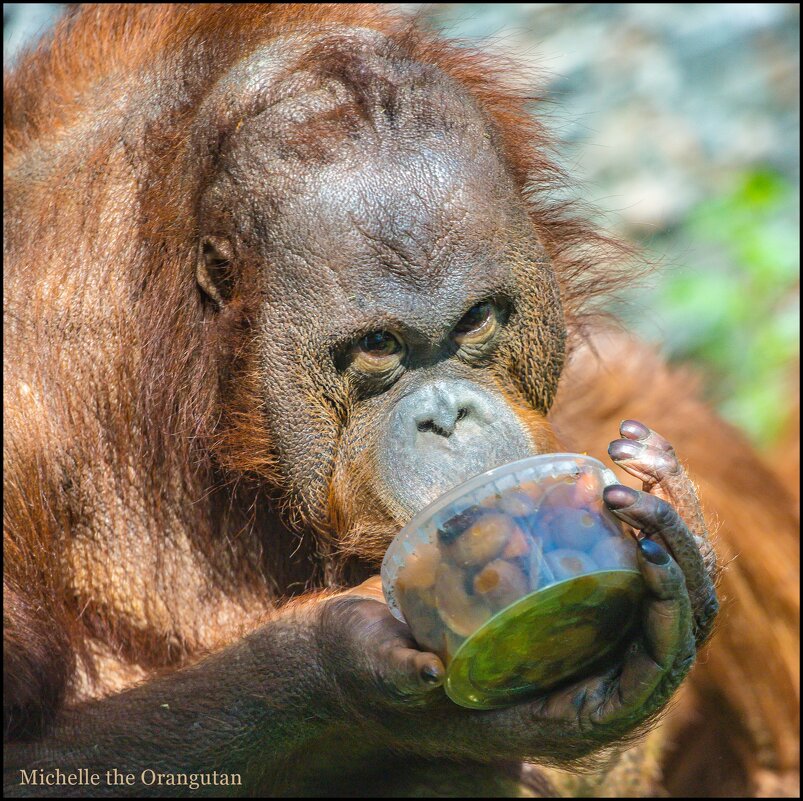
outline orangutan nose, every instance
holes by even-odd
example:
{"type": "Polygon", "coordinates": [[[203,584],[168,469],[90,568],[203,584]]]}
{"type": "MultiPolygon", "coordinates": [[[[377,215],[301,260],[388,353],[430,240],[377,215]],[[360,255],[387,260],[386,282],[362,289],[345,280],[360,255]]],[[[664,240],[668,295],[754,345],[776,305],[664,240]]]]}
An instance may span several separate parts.
{"type": "Polygon", "coordinates": [[[466,380],[441,380],[424,384],[400,400],[393,410],[381,452],[385,482],[398,502],[411,513],[422,507],[445,491],[468,478],[498,465],[524,457],[532,452],[532,445],[523,427],[504,399],[466,380]]]}

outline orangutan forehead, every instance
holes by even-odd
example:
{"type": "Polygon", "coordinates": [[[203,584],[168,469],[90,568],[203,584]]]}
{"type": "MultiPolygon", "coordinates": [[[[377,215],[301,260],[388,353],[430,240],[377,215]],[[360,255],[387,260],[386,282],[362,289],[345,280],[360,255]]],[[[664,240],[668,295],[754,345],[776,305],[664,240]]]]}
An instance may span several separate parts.
{"type": "Polygon", "coordinates": [[[475,152],[472,159],[458,147],[443,142],[439,148],[420,143],[412,148],[388,146],[380,152],[353,151],[340,159],[270,189],[277,209],[270,222],[272,231],[288,239],[304,238],[310,248],[321,237],[327,238],[331,265],[341,273],[356,265],[365,275],[363,261],[377,263],[384,272],[438,275],[456,259],[468,265],[484,262],[502,248],[515,224],[516,210],[515,190],[493,151],[475,152]]]}
{"type": "Polygon", "coordinates": [[[515,292],[515,269],[523,254],[532,261],[538,258],[537,242],[523,202],[491,148],[470,158],[458,148],[442,142],[440,147],[390,148],[380,153],[355,153],[265,189],[273,202],[250,201],[251,243],[260,263],[266,265],[265,278],[274,297],[296,296],[288,290],[277,290],[277,280],[306,287],[318,295],[304,300],[318,308],[325,297],[360,316],[379,320],[383,309],[396,319],[435,333],[441,326],[452,325],[475,301],[515,292]]]}
{"type": "Polygon", "coordinates": [[[288,42],[271,44],[237,66],[228,79],[230,91],[261,99],[237,124],[219,153],[219,168],[203,207],[213,218],[221,209],[235,217],[259,264],[270,265],[263,278],[318,287],[315,291],[330,292],[363,309],[408,308],[421,302],[430,305],[439,297],[447,318],[455,314],[478,293],[490,293],[511,281],[511,251],[532,253],[536,247],[527,209],[498,150],[492,131],[471,95],[436,68],[409,60],[398,47],[377,32],[351,31],[346,34],[326,34],[287,55],[288,42]]]}
{"type": "Polygon", "coordinates": [[[279,38],[240,61],[224,75],[207,97],[200,117],[213,120],[219,157],[223,160],[256,127],[277,157],[285,161],[325,163],[341,156],[343,147],[358,142],[363,149],[389,140],[412,143],[431,137],[452,137],[464,144],[493,138],[486,119],[470,94],[436,67],[411,58],[400,44],[375,31],[355,28],[335,32],[307,31],[279,38]]]}

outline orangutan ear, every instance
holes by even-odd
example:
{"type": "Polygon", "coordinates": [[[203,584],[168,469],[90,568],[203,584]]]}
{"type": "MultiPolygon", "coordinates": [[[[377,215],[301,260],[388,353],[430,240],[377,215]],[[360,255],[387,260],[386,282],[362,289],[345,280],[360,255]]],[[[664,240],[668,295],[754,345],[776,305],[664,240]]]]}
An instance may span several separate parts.
{"type": "Polygon", "coordinates": [[[228,241],[219,237],[206,237],[200,242],[196,271],[196,280],[202,291],[220,308],[231,298],[234,289],[233,270],[233,252],[228,241]]]}

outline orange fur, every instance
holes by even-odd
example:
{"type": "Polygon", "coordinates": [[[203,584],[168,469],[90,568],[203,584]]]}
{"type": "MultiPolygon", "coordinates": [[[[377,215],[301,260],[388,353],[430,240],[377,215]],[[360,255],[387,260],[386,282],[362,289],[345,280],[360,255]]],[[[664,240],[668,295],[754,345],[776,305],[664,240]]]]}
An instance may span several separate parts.
{"type": "MultiPolygon", "coordinates": [[[[510,84],[510,66],[421,32],[378,5],[91,5],[69,14],[52,37],[20,62],[4,83],[6,181],[11,220],[6,239],[5,526],[5,668],[14,709],[46,717],[67,698],[103,693],[141,674],[183,663],[239,634],[249,618],[237,612],[253,608],[255,619],[277,602],[329,577],[326,548],[279,525],[274,509],[283,502],[292,525],[304,519],[285,492],[255,398],[249,352],[252,307],[246,299],[217,338],[198,342],[203,313],[180,268],[191,258],[193,189],[170,169],[189,146],[183,132],[206,91],[236,60],[283,31],[324,24],[363,26],[385,33],[414,60],[434,65],[469,89],[499,133],[501,150],[532,206],[533,223],[554,264],[572,334],[590,330],[592,300],[630,280],[620,265],[628,251],[594,230],[576,207],[549,200],[549,191],[566,180],[548,158],[552,145],[544,129],[527,111],[528,95],[510,84]],[[128,124],[144,125],[169,178],[158,187],[140,187],[127,150],[128,124]],[[172,109],[159,119],[144,119],[153,74],[171,77],[182,64],[172,109]],[[215,365],[223,360],[242,376],[239,392],[223,420],[216,417],[215,365]],[[97,643],[134,672],[120,680],[97,654],[97,643]],[[214,535],[214,524],[224,520],[232,536],[224,548],[214,535]],[[140,260],[144,268],[134,276],[126,268],[140,260]],[[235,515],[233,494],[248,513],[235,515]],[[151,309],[145,320],[133,308],[151,309]],[[102,532],[87,523],[104,520],[102,532]]],[[[707,511],[718,520],[719,547],[729,566],[722,584],[727,606],[707,658],[697,667],[670,729],[677,742],[670,769],[693,785],[700,782],[699,765],[686,769],[682,758],[699,709],[714,710],[703,728],[721,734],[752,788],[768,774],[782,776],[797,769],[797,519],[783,489],[739,436],[696,400],[693,386],[635,346],[616,340],[600,344],[607,372],[580,346],[567,372],[552,415],[558,434],[575,447],[602,457],[621,417],[639,417],[673,441],[701,488],[707,511]]]]}

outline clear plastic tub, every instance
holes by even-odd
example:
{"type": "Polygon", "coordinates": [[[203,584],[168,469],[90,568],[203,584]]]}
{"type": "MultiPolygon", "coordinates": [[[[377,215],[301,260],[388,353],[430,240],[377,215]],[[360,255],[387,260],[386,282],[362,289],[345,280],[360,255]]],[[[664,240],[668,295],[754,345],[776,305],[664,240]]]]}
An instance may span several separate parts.
{"type": "Polygon", "coordinates": [[[383,589],[392,614],[408,624],[419,645],[440,655],[447,667],[445,690],[455,703],[471,708],[486,709],[512,704],[582,674],[612,655],[623,642],[636,621],[644,586],[636,562],[636,541],[602,503],[602,488],[617,481],[613,473],[597,460],[580,454],[562,453],[530,457],[483,473],[446,493],[416,515],[392,541],[381,566],[383,589]]]}

